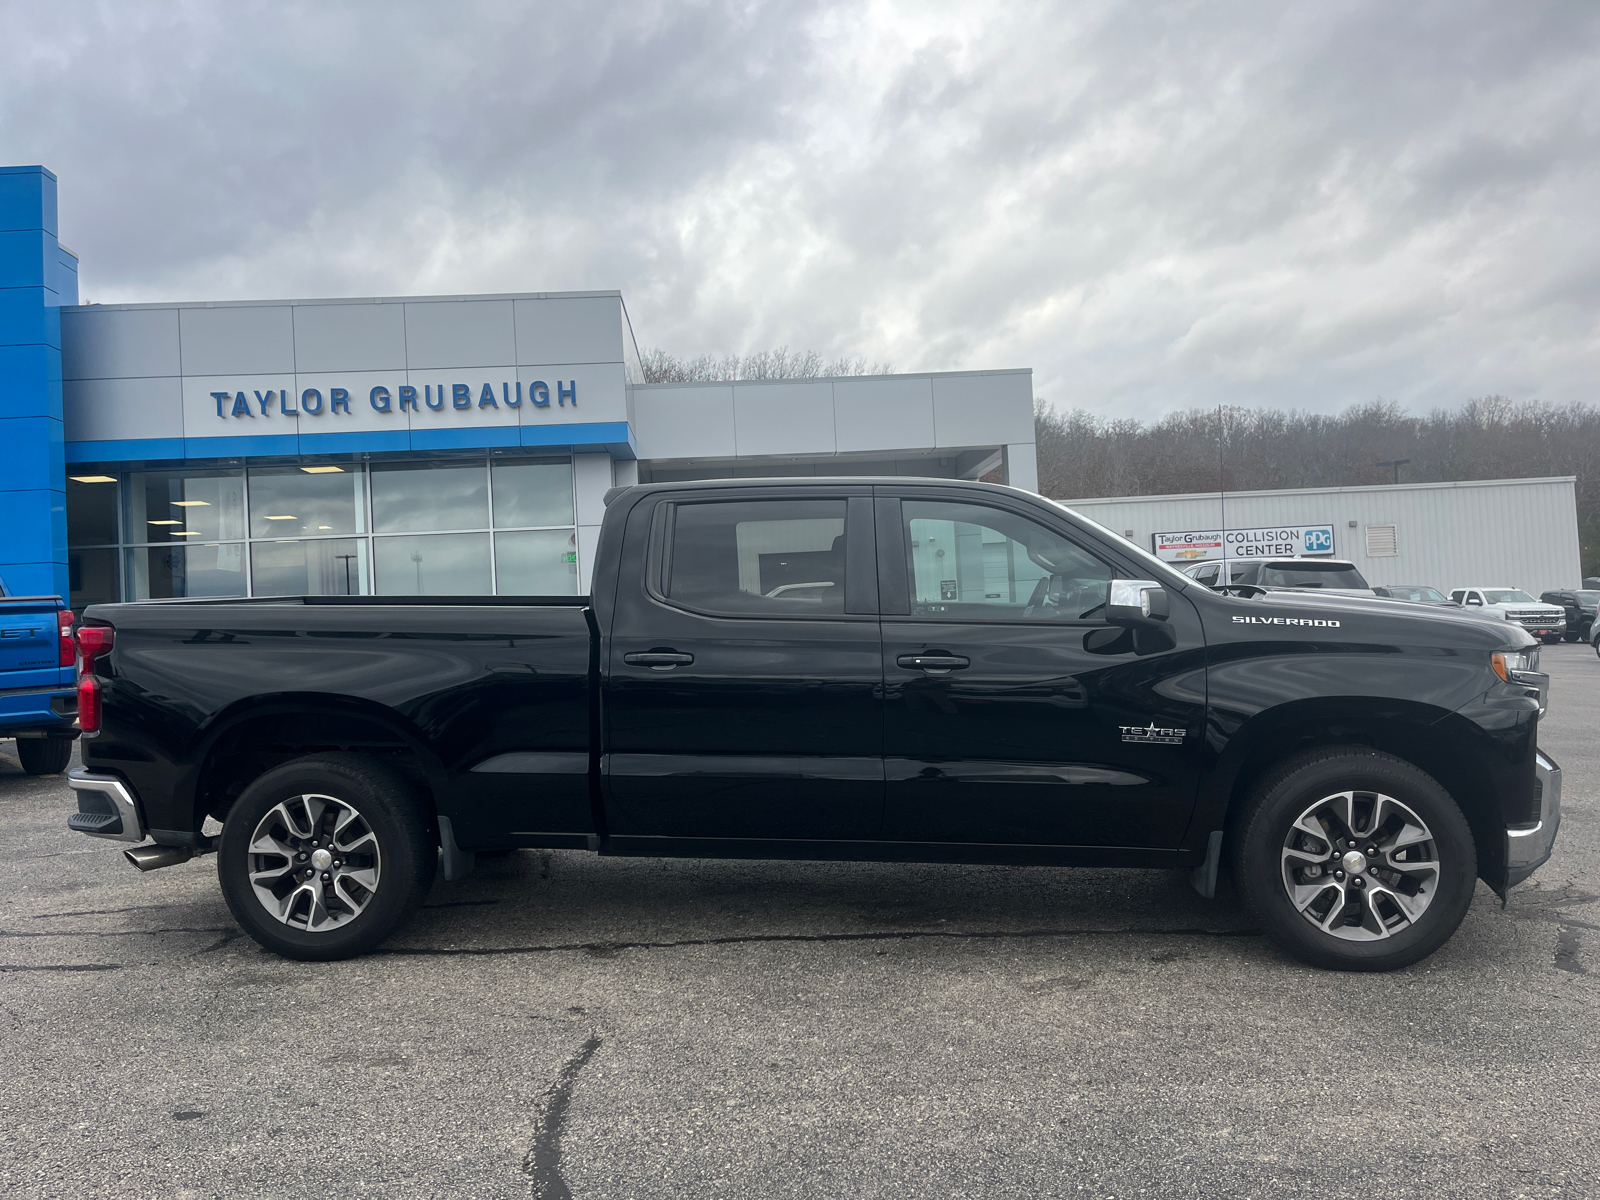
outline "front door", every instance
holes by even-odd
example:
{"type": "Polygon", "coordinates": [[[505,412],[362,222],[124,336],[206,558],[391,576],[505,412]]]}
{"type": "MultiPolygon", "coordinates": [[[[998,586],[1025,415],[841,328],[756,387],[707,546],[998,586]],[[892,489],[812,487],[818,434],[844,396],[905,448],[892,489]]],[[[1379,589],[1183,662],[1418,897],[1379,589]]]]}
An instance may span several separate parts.
{"type": "Polygon", "coordinates": [[[857,486],[833,495],[800,488],[787,499],[767,486],[744,497],[726,491],[670,493],[629,526],[629,537],[650,536],[646,569],[620,583],[604,689],[607,753],[602,764],[609,831],[616,838],[856,840],[877,838],[882,818],[882,677],[870,488],[857,486]]]}
{"type": "Polygon", "coordinates": [[[1201,763],[1205,696],[1203,634],[1193,606],[1173,590],[1170,647],[1108,625],[1102,619],[1110,579],[1134,575],[1078,536],[1067,521],[1053,522],[1021,502],[956,502],[910,490],[878,498],[885,678],[886,838],[905,841],[1146,848],[1177,847],[1191,815],[1201,763]]]}

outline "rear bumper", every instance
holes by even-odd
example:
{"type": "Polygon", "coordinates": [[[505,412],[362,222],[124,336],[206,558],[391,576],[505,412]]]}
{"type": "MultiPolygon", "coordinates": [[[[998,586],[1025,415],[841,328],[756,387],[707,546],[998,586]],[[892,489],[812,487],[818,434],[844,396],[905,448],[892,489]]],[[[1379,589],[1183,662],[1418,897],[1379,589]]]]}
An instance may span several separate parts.
{"type": "Polygon", "coordinates": [[[94,773],[82,768],[76,768],[68,772],[68,782],[78,798],[79,811],[68,819],[68,828],[94,837],[131,842],[142,842],[146,836],[146,828],[137,797],[124,781],[112,776],[94,773]]]}
{"type": "Polygon", "coordinates": [[[57,736],[76,737],[77,692],[75,688],[57,686],[0,690],[0,737],[57,736]]]}
{"type": "Polygon", "coordinates": [[[1539,819],[1532,824],[1509,828],[1506,833],[1507,888],[1515,886],[1525,880],[1549,859],[1560,824],[1562,771],[1543,751],[1536,754],[1536,785],[1539,795],[1539,819]]]}

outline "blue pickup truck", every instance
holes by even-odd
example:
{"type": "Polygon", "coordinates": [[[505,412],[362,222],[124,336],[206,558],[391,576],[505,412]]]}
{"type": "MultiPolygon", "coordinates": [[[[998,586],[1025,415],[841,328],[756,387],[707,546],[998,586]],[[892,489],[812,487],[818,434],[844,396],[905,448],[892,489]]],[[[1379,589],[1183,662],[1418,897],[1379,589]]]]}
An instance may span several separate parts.
{"type": "Polygon", "coordinates": [[[65,770],[71,759],[73,740],[78,737],[75,656],[72,612],[60,596],[12,596],[0,578],[0,739],[15,738],[20,765],[30,775],[56,774],[65,770]]]}

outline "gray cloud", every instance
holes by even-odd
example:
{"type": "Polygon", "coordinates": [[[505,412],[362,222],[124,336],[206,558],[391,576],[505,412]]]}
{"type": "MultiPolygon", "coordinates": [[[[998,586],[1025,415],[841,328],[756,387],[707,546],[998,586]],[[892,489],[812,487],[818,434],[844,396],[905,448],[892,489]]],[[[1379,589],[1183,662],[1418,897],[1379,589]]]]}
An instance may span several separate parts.
{"type": "Polygon", "coordinates": [[[1600,10],[1579,3],[898,5],[767,4],[148,4],[0,5],[0,141],[10,162],[45,161],[62,177],[62,238],[83,255],[84,294],[98,301],[621,287],[641,342],[692,355],[786,344],[931,370],[1032,365],[1038,392],[1058,403],[1141,416],[1218,401],[1334,409],[1379,395],[1421,408],[1495,391],[1556,401],[1591,398],[1600,360],[1600,238],[1592,214],[1600,178],[1600,10]]]}

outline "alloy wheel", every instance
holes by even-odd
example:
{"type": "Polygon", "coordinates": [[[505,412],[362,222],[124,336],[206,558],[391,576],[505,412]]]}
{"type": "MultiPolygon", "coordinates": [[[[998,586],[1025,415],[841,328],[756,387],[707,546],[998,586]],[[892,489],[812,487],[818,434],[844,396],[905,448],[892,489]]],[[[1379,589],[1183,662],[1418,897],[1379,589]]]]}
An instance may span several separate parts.
{"type": "Polygon", "coordinates": [[[271,808],[257,824],[248,847],[250,884],[257,901],[280,923],[309,932],[323,932],[341,927],[365,912],[380,885],[381,851],[370,822],[350,803],[327,795],[309,794],[289,798],[271,808]]]}
{"type": "Polygon", "coordinates": [[[1327,934],[1346,940],[1367,941],[1388,938],[1416,924],[1431,904],[1439,883],[1440,861],[1433,833],[1414,811],[1391,796],[1369,791],[1351,790],[1328,795],[1306,808],[1287,832],[1281,856],[1281,878],[1289,900],[1302,917],[1327,934]]]}

